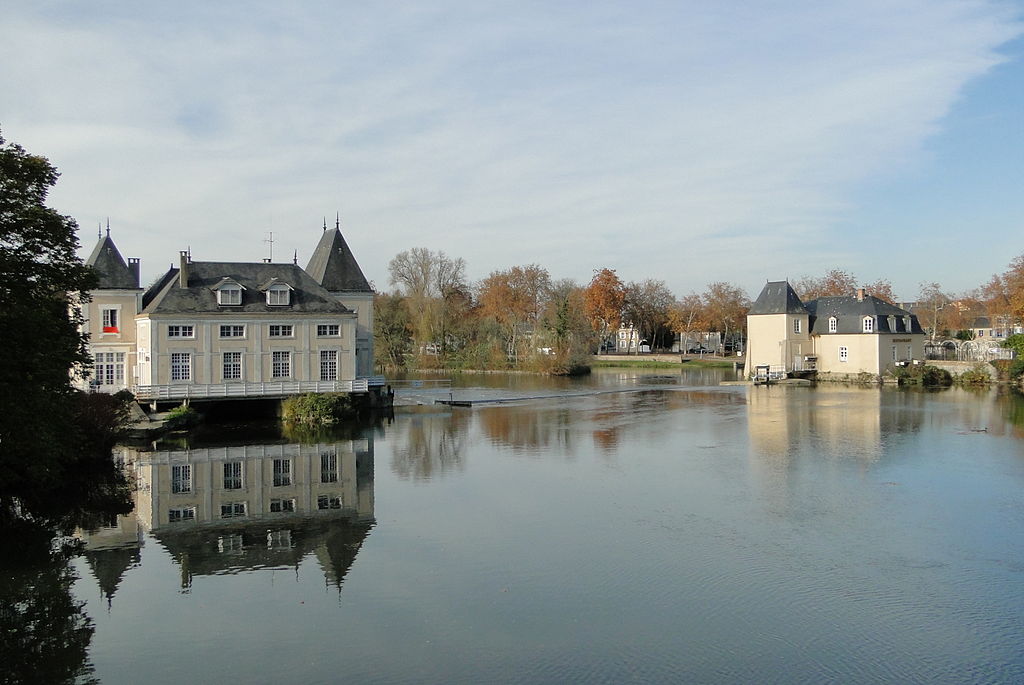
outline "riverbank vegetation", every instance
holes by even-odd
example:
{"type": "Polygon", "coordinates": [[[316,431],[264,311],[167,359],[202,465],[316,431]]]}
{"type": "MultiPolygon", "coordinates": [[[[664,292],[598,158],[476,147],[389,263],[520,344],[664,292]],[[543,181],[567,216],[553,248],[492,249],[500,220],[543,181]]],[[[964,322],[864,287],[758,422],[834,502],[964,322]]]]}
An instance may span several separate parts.
{"type": "Polygon", "coordinates": [[[602,349],[617,349],[621,327],[631,325],[632,351],[637,353],[641,342],[653,349],[670,348],[678,334],[693,334],[715,328],[734,333],[742,329],[749,300],[741,288],[725,283],[712,283],[706,292],[677,300],[662,281],[623,282],[612,268],[597,269],[589,284],[583,285],[568,279],[554,280],[546,269],[534,264],[495,271],[479,282],[471,285],[465,277],[465,261],[424,248],[416,248],[398,254],[389,265],[390,283],[396,290],[378,295],[375,302],[375,342],[378,363],[385,369],[516,370],[558,375],[578,374],[590,367],[592,355],[602,349]]]}
{"type": "Polygon", "coordinates": [[[357,415],[361,408],[357,396],[347,393],[308,393],[287,398],[282,401],[282,420],[286,425],[296,427],[314,427],[331,426],[357,415]]]}
{"type": "MultiPolygon", "coordinates": [[[[588,284],[553,278],[543,266],[532,264],[494,271],[474,284],[467,280],[465,260],[420,247],[400,252],[389,264],[389,282],[394,290],[377,295],[375,302],[375,341],[377,361],[383,371],[415,369],[463,370],[516,370],[558,374],[574,373],[588,366],[593,353],[616,351],[636,354],[644,347],[653,352],[670,350],[680,340],[686,349],[712,339],[727,349],[743,341],[750,298],[742,289],[726,281],[711,283],[702,291],[676,297],[660,279],[623,282],[613,268],[599,268],[588,284]]],[[[960,294],[946,293],[938,283],[923,283],[916,301],[909,306],[932,338],[972,337],[971,328],[979,317],[987,317],[1008,329],[1024,319],[1024,255],[1013,260],[1005,273],[994,275],[985,285],[960,294]]],[[[791,283],[803,301],[824,296],[853,294],[863,281],[847,271],[832,269],[821,276],[797,278],[791,283]]],[[[901,303],[888,280],[881,279],[862,287],[887,302],[901,303]]]]}

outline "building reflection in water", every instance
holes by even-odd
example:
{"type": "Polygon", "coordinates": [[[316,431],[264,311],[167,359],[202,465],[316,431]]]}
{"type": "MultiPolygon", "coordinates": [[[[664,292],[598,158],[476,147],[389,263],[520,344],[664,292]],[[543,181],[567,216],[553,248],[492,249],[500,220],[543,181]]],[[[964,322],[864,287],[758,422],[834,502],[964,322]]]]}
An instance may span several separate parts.
{"type": "Polygon", "coordinates": [[[150,533],[181,567],[181,586],[187,592],[196,576],[236,573],[255,569],[296,568],[308,555],[315,557],[328,583],[339,587],[374,523],[373,438],[362,439],[303,444],[256,444],[192,449],[145,451],[123,448],[122,455],[137,484],[134,512],[97,531],[82,534],[87,546],[86,556],[108,602],[125,571],[138,561],[144,533],[150,533]]]}

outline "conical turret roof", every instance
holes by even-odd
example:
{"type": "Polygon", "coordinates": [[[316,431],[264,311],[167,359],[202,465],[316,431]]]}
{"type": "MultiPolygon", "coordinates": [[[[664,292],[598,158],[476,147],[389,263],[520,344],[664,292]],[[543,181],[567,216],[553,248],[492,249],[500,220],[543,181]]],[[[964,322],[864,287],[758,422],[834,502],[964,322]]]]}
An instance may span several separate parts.
{"type": "Polygon", "coordinates": [[[331,292],[373,292],[370,286],[337,226],[334,230],[325,230],[306,268],[306,272],[326,289],[331,292]]]}
{"type": "Polygon", "coordinates": [[[98,273],[100,289],[134,289],[139,288],[137,275],[130,269],[111,238],[108,230],[106,235],[102,237],[86,261],[87,265],[93,268],[98,273]]]}

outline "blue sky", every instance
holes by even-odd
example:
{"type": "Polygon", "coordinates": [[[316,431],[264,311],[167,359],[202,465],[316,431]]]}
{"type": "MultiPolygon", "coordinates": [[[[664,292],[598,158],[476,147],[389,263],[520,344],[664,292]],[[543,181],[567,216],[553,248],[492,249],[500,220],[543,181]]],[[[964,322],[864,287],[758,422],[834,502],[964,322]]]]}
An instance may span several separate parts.
{"type": "Polygon", "coordinates": [[[816,2],[517,2],[77,3],[16,1],[6,5],[0,35],[0,123],[4,136],[48,157],[63,171],[51,203],[80,221],[84,253],[107,217],[123,255],[142,258],[144,279],[153,279],[188,246],[197,260],[254,261],[269,256],[268,233],[274,232],[274,258],[308,260],[324,219],[340,211],[343,231],[369,278],[386,290],[388,261],[400,250],[423,246],[465,259],[472,280],[517,264],[540,263],[555,277],[587,282],[596,268],[613,267],[624,280],[661,279],[679,296],[719,279],[737,283],[755,297],[763,281],[845,269],[867,282],[887,277],[901,298],[912,299],[926,280],[956,292],[979,285],[1024,251],[1024,5],[1018,2],[899,0],[816,2]]]}

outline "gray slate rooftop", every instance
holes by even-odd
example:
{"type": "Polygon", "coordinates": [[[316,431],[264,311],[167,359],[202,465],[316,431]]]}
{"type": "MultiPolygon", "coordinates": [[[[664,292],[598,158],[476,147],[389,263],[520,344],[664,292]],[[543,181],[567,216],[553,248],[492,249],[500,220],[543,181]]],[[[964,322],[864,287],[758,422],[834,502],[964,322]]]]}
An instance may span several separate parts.
{"type": "Polygon", "coordinates": [[[100,289],[139,289],[139,285],[137,277],[128,266],[110,236],[108,230],[107,234],[101,238],[87,259],[86,264],[94,269],[98,276],[100,289]]]}
{"type": "Polygon", "coordinates": [[[750,309],[748,313],[752,315],[767,314],[808,314],[807,310],[795,292],[787,281],[767,282],[759,296],[750,309]]]}
{"type": "Polygon", "coordinates": [[[325,230],[306,268],[308,274],[330,292],[373,292],[338,227],[332,230],[325,230]]]}
{"type": "Polygon", "coordinates": [[[301,268],[294,264],[283,263],[189,262],[188,288],[180,288],[178,278],[179,268],[172,268],[145,293],[143,313],[156,314],[200,313],[288,313],[338,314],[351,312],[301,268]],[[227,277],[243,286],[242,305],[218,305],[216,292],[212,288],[227,277]],[[286,306],[267,305],[265,292],[260,288],[273,279],[291,286],[290,304],[286,306]]]}

